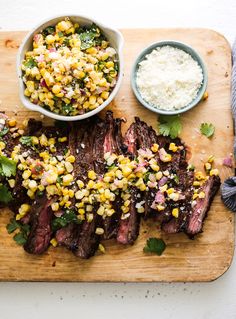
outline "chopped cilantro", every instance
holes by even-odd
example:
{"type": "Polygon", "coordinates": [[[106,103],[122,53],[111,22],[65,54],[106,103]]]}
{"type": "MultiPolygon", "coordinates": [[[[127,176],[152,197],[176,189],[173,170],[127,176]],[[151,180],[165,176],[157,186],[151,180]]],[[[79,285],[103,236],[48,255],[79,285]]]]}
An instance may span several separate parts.
{"type": "Polygon", "coordinates": [[[67,115],[71,113],[74,109],[72,105],[70,104],[63,104],[62,106],[62,110],[63,114],[67,115]]]}
{"type": "Polygon", "coordinates": [[[60,176],[58,176],[56,182],[60,184],[62,183],[62,177],[60,176]]]}
{"type": "Polygon", "coordinates": [[[195,166],[193,164],[189,164],[187,168],[189,171],[194,171],[195,170],[195,166]]]}
{"type": "Polygon", "coordinates": [[[42,33],[44,37],[45,35],[45,37],[50,34],[54,34],[55,32],[55,27],[53,26],[49,26],[43,30],[42,33]]]}
{"type": "Polygon", "coordinates": [[[13,175],[14,177],[16,174],[16,163],[15,161],[8,158],[4,156],[0,156],[0,175],[2,176],[9,177],[13,175]]]}
{"type": "Polygon", "coordinates": [[[7,134],[9,130],[10,129],[6,127],[4,128],[0,131],[0,138],[7,134]]]}
{"type": "Polygon", "coordinates": [[[0,202],[5,203],[3,204],[7,204],[13,199],[11,194],[8,188],[6,188],[8,187],[2,184],[0,184],[0,202]]]}
{"type": "Polygon", "coordinates": [[[182,129],[182,125],[180,120],[180,116],[178,115],[169,116],[165,115],[160,115],[159,118],[159,128],[160,134],[162,134],[164,136],[169,136],[173,139],[177,137],[180,133],[182,129]]]}
{"type": "Polygon", "coordinates": [[[32,68],[37,66],[37,62],[31,57],[29,59],[25,61],[24,65],[28,68],[32,68]]]}
{"type": "Polygon", "coordinates": [[[58,34],[59,38],[63,37],[64,36],[63,32],[59,31],[58,34]]]}
{"type": "Polygon", "coordinates": [[[201,123],[200,130],[200,132],[204,135],[209,138],[212,137],[215,131],[215,128],[213,124],[209,123],[201,123]]]}
{"type": "Polygon", "coordinates": [[[28,146],[32,146],[32,136],[23,136],[20,138],[20,142],[24,145],[28,146]]]}
{"type": "Polygon", "coordinates": [[[162,239],[158,238],[149,238],[146,243],[146,245],[143,250],[146,253],[155,253],[160,256],[164,251],[166,247],[166,245],[164,241],[162,239]]]}
{"type": "Polygon", "coordinates": [[[26,224],[24,225],[19,222],[17,222],[14,218],[12,219],[11,219],[9,224],[6,227],[7,230],[9,234],[10,234],[19,229],[19,231],[18,233],[14,235],[13,239],[20,245],[24,245],[26,243],[28,235],[29,235],[30,230],[30,226],[26,224]]]}
{"type": "Polygon", "coordinates": [[[64,214],[60,217],[56,217],[52,222],[52,230],[55,231],[59,229],[68,225],[69,223],[73,223],[80,224],[81,222],[82,221],[78,220],[77,216],[74,211],[74,210],[71,209],[67,209],[64,214]]]}

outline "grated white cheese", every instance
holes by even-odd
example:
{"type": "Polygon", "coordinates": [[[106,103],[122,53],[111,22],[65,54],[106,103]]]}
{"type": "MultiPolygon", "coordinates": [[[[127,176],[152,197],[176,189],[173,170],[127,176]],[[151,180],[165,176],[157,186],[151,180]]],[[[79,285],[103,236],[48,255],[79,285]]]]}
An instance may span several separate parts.
{"type": "Polygon", "coordinates": [[[196,96],[203,80],[203,74],[202,69],[196,61],[187,53],[180,49],[169,46],[162,46],[164,47],[159,47],[153,50],[150,54],[146,55],[145,59],[139,63],[139,69],[138,67],[136,82],[141,95],[144,100],[156,108],[167,110],[181,109],[189,104],[196,96]]]}

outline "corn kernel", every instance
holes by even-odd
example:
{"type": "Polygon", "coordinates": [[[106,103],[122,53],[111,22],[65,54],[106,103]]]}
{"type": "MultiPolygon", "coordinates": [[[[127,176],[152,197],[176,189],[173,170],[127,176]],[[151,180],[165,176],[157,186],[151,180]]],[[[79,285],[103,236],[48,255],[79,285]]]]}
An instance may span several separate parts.
{"type": "Polygon", "coordinates": [[[138,209],[137,207],[137,212],[140,213],[144,213],[145,210],[144,207],[139,207],[138,209]]]}
{"type": "Polygon", "coordinates": [[[102,96],[100,97],[104,99],[104,100],[108,99],[109,95],[109,92],[105,91],[103,91],[100,96],[102,96]]]}
{"type": "Polygon", "coordinates": [[[50,242],[53,247],[56,247],[58,244],[57,240],[54,238],[53,239],[52,238],[50,242]]]}
{"type": "Polygon", "coordinates": [[[105,253],[105,247],[101,244],[99,244],[98,248],[101,253],[105,253]]]}
{"type": "Polygon", "coordinates": [[[53,211],[58,211],[59,209],[59,203],[57,202],[53,203],[52,202],[51,207],[53,211]]]}
{"type": "Polygon", "coordinates": [[[85,209],[84,208],[80,208],[79,207],[78,212],[80,215],[84,215],[85,213],[85,209]]]}
{"type": "Polygon", "coordinates": [[[47,137],[43,134],[39,137],[39,141],[41,146],[46,146],[44,147],[48,146],[48,144],[47,137]]]}
{"type": "Polygon", "coordinates": [[[70,185],[70,184],[73,180],[73,176],[70,174],[66,174],[68,175],[64,175],[63,178],[63,185],[66,186],[70,185]]]}
{"type": "Polygon", "coordinates": [[[100,206],[97,211],[97,214],[101,216],[103,215],[105,210],[104,206],[100,206]]]}
{"type": "Polygon", "coordinates": [[[25,170],[22,175],[23,179],[25,179],[25,180],[29,178],[31,175],[31,171],[29,170],[25,170]]]}
{"type": "Polygon", "coordinates": [[[174,144],[176,143],[170,143],[169,148],[170,151],[176,152],[178,149],[178,147],[174,144]]]}
{"type": "Polygon", "coordinates": [[[37,182],[34,180],[30,180],[28,185],[29,189],[31,189],[34,193],[37,189],[37,182]]]}
{"type": "Polygon", "coordinates": [[[157,180],[159,180],[163,177],[163,173],[160,171],[156,173],[155,176],[157,180]]]}
{"type": "Polygon", "coordinates": [[[202,191],[198,194],[200,199],[204,199],[205,197],[205,193],[202,191]]]}
{"type": "Polygon", "coordinates": [[[196,172],[195,175],[196,179],[199,181],[206,179],[205,178],[202,172],[198,171],[200,172],[196,172]]]}
{"type": "Polygon", "coordinates": [[[178,218],[179,214],[179,209],[178,208],[174,208],[172,211],[172,215],[176,218],[178,218]]]}
{"type": "Polygon", "coordinates": [[[208,162],[204,164],[205,169],[206,171],[210,171],[212,167],[211,163],[208,162]]]}
{"type": "Polygon", "coordinates": [[[67,162],[74,163],[75,161],[75,157],[72,155],[71,155],[67,157],[66,160],[67,162]]]}
{"type": "Polygon", "coordinates": [[[21,216],[25,216],[30,210],[31,206],[28,204],[22,204],[19,209],[18,211],[21,216]]]}
{"type": "Polygon", "coordinates": [[[201,183],[198,181],[194,181],[193,184],[193,186],[197,187],[201,186],[201,183]]]}
{"type": "Polygon", "coordinates": [[[16,187],[15,186],[15,180],[14,179],[10,179],[9,181],[8,179],[9,186],[12,188],[16,187]]]}
{"type": "Polygon", "coordinates": [[[214,156],[212,155],[208,158],[207,162],[209,163],[213,163],[214,161],[214,156]]]}
{"type": "Polygon", "coordinates": [[[168,188],[170,189],[166,189],[168,190],[166,191],[169,196],[171,194],[174,193],[174,188],[168,188]]]}
{"type": "Polygon", "coordinates": [[[65,167],[68,173],[71,173],[73,170],[73,165],[69,162],[65,162],[65,167]]]}
{"type": "Polygon", "coordinates": [[[88,171],[88,178],[92,180],[95,180],[96,178],[96,174],[93,170],[89,170],[91,171],[88,171]]]}
{"type": "Polygon", "coordinates": [[[97,228],[96,228],[95,232],[97,235],[101,235],[104,234],[104,229],[99,227],[97,228]]]}
{"type": "Polygon", "coordinates": [[[199,194],[195,193],[195,195],[194,193],[192,197],[193,199],[194,201],[197,197],[198,199],[199,194]]]}
{"type": "Polygon", "coordinates": [[[218,176],[219,174],[219,170],[217,169],[212,169],[210,172],[210,176],[214,176],[212,175],[218,176]]]}
{"type": "Polygon", "coordinates": [[[58,142],[66,142],[67,141],[67,137],[60,137],[59,139],[58,137],[58,142]]]}
{"type": "Polygon", "coordinates": [[[51,44],[54,43],[55,39],[56,38],[52,35],[50,34],[46,36],[45,40],[47,44],[51,44]]]}
{"type": "Polygon", "coordinates": [[[166,208],[165,207],[161,205],[157,205],[157,209],[158,211],[162,211],[166,208]]]}
{"type": "Polygon", "coordinates": [[[83,181],[79,180],[76,181],[76,182],[79,188],[81,189],[85,186],[84,185],[83,181]]]}
{"type": "Polygon", "coordinates": [[[61,90],[61,85],[57,84],[55,84],[52,88],[52,92],[55,94],[59,94],[61,90]]]}
{"type": "Polygon", "coordinates": [[[5,149],[5,145],[6,146],[4,142],[0,141],[0,150],[1,150],[5,149]]]}
{"type": "Polygon", "coordinates": [[[158,151],[159,147],[159,145],[155,143],[156,144],[153,144],[151,148],[152,152],[156,153],[158,151]]]}
{"type": "Polygon", "coordinates": [[[16,119],[11,119],[8,121],[8,125],[11,127],[17,126],[16,125],[16,119]]]}

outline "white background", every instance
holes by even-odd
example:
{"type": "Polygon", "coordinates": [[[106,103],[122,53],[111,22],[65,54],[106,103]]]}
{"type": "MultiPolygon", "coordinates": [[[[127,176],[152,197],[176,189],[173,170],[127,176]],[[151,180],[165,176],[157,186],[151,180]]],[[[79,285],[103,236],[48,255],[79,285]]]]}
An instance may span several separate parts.
{"type": "MultiPolygon", "coordinates": [[[[77,283],[73,284],[63,283],[0,283],[0,319],[6,319],[10,318],[25,319],[70,318],[105,318],[119,319],[134,318],[139,319],[143,318],[206,319],[236,319],[236,262],[234,262],[229,270],[220,278],[213,283],[173,284],[169,283],[137,284],[95,284],[77,283]]],[[[0,0],[0,30],[28,30],[41,20],[58,13],[66,14],[71,13],[88,15],[103,23],[117,28],[130,27],[202,27],[211,28],[223,33],[231,44],[236,34],[236,0],[230,0],[140,0],[133,1],[115,0],[70,0],[66,1],[52,0],[0,0]]]]}

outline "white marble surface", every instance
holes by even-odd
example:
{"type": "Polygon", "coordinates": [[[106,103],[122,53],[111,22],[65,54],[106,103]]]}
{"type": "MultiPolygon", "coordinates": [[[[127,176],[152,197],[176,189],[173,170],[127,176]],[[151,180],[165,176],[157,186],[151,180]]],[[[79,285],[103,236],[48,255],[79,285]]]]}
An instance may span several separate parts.
{"type": "MultiPolygon", "coordinates": [[[[0,283],[0,319],[10,319],[14,318],[21,319],[55,318],[59,319],[71,317],[76,318],[103,318],[124,319],[128,318],[145,319],[149,318],[200,319],[236,319],[236,262],[234,261],[230,269],[220,278],[214,282],[208,283],[179,283],[175,284],[169,283],[135,284],[100,284],[34,283],[0,283]]],[[[158,0],[115,1],[103,0],[97,1],[93,0],[87,1],[76,0],[60,1],[52,0],[48,1],[44,0],[37,1],[31,0],[0,0],[0,30],[28,30],[41,20],[58,13],[71,13],[84,14],[95,17],[106,24],[119,28],[126,27],[202,27],[211,28],[223,33],[231,44],[236,34],[236,0],[166,0],[162,1],[158,0]]]]}

